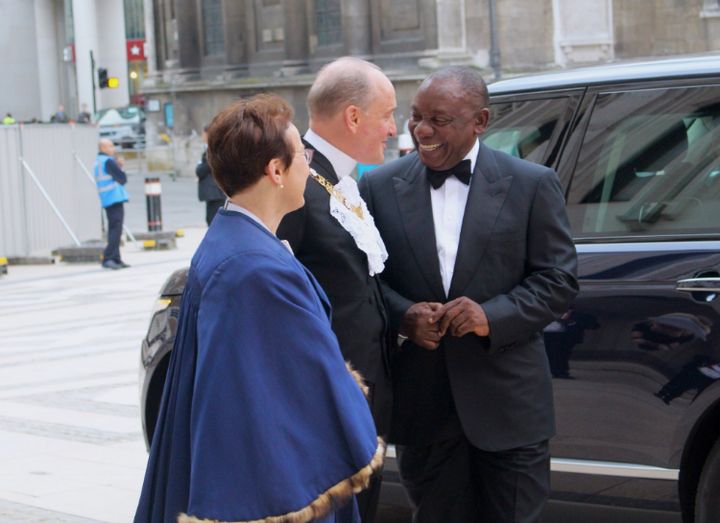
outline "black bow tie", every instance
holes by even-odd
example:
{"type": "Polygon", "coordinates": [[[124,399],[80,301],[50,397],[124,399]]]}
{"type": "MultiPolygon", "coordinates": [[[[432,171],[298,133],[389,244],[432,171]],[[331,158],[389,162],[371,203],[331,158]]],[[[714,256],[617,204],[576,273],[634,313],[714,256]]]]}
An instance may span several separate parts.
{"type": "Polygon", "coordinates": [[[426,167],[427,178],[433,188],[437,189],[442,186],[447,178],[451,176],[454,176],[465,185],[469,185],[471,174],[471,161],[467,158],[455,166],[449,169],[441,171],[437,171],[426,167]]]}

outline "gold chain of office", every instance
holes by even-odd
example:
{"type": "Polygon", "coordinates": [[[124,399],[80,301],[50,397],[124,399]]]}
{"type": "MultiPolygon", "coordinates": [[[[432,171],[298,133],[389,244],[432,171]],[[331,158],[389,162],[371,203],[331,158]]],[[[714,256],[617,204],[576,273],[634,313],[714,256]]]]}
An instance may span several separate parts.
{"type": "Polygon", "coordinates": [[[314,180],[327,190],[328,193],[339,201],[349,210],[359,218],[364,220],[363,211],[361,205],[351,205],[341,192],[335,188],[333,184],[328,180],[311,168],[310,173],[314,180]]]}

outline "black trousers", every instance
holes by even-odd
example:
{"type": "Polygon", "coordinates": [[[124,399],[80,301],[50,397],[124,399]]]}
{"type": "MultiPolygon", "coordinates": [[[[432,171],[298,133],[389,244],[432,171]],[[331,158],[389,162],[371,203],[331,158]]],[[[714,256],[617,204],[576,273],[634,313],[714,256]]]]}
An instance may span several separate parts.
{"type": "Polygon", "coordinates": [[[105,208],[108,225],[107,238],[107,245],[103,254],[103,261],[108,260],[112,260],[119,263],[121,262],[120,251],[120,244],[122,233],[124,214],[124,204],[120,202],[111,205],[105,208]]]}
{"type": "MultiPolygon", "coordinates": [[[[362,523],[373,523],[376,516],[380,495],[382,480],[382,469],[375,473],[372,477],[368,488],[356,495],[358,508],[362,523]]],[[[391,404],[389,399],[392,395],[389,391],[389,382],[383,381],[375,383],[365,381],[368,388],[368,394],[367,399],[376,425],[379,429],[383,424],[382,420],[387,417],[391,404]]],[[[379,435],[387,441],[386,435],[381,432],[379,435]]]]}
{"type": "Polygon", "coordinates": [[[362,523],[371,523],[375,520],[380,494],[382,479],[382,470],[372,476],[369,487],[356,495],[358,509],[362,523]]]}
{"type": "Polygon", "coordinates": [[[481,451],[472,444],[462,435],[452,439],[421,447],[404,446],[398,448],[398,464],[402,481],[413,506],[413,523],[538,523],[549,495],[550,486],[549,446],[547,441],[519,448],[497,452],[481,451]]]}

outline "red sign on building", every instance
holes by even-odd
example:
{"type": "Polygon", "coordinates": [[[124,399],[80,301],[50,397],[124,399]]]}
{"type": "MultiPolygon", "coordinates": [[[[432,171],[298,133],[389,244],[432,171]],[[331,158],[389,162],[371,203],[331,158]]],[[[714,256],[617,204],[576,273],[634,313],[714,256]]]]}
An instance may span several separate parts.
{"type": "Polygon", "coordinates": [[[145,50],[145,39],[126,39],[127,61],[146,61],[145,50]]]}

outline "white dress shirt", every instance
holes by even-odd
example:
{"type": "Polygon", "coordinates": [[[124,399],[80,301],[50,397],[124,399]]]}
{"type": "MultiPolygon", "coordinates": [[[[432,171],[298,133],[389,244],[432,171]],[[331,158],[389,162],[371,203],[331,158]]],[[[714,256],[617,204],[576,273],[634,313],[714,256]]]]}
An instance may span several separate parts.
{"type": "MultiPolygon", "coordinates": [[[[454,271],[461,231],[470,185],[465,185],[454,176],[449,176],[442,186],[437,189],[430,188],[434,229],[441,277],[446,296],[448,295],[454,271]]],[[[477,139],[475,144],[464,159],[469,159],[471,163],[471,172],[474,172],[476,160],[479,150],[479,143],[477,139]]],[[[470,182],[472,184],[473,175],[470,182]]]]}
{"type": "Polygon", "coordinates": [[[341,181],[355,170],[357,163],[354,159],[325,140],[309,128],[304,137],[304,138],[313,148],[327,158],[334,170],[338,178],[338,181],[341,181]]]}

